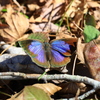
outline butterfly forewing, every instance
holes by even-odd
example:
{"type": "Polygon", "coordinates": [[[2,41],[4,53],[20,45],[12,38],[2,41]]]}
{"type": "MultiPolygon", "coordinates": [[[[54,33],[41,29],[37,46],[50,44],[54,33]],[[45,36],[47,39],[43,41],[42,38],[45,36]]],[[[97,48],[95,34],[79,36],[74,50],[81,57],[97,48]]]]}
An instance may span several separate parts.
{"type": "Polygon", "coordinates": [[[44,44],[39,41],[35,40],[23,40],[25,41],[20,41],[20,44],[26,52],[28,54],[29,54],[33,61],[34,62],[39,65],[47,68],[49,66],[49,62],[47,60],[44,47],[43,45],[44,44]]]}
{"type": "Polygon", "coordinates": [[[48,35],[45,33],[33,33],[29,35],[28,38],[28,39],[32,39],[39,40],[43,42],[48,42],[48,35]]]}
{"type": "Polygon", "coordinates": [[[63,66],[70,62],[71,51],[71,47],[72,47],[74,42],[76,42],[76,38],[74,41],[73,38],[71,43],[71,39],[67,40],[68,39],[58,39],[60,40],[55,40],[51,42],[51,54],[52,54],[50,63],[52,68],[59,67],[63,66]],[[69,43],[70,41],[70,45],[69,43]]]}
{"type": "Polygon", "coordinates": [[[32,52],[30,52],[29,47],[30,43],[34,40],[25,40],[23,41],[19,41],[20,46],[22,47],[27,54],[32,56],[33,58],[37,56],[32,52]]]}
{"type": "MultiPolygon", "coordinates": [[[[72,45],[71,40],[70,42],[71,44],[67,43],[69,42],[67,39],[58,39],[60,40],[55,40],[51,42],[51,45],[52,49],[56,50],[62,54],[63,55],[67,56],[71,56],[71,47],[72,45]]],[[[72,42],[73,42],[73,41],[72,40],[72,42]]]]}

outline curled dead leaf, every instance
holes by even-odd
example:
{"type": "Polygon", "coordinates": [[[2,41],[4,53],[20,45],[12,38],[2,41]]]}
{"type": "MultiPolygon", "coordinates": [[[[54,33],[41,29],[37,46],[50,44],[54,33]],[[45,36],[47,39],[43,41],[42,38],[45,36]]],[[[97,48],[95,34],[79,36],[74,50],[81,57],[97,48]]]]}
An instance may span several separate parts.
{"type": "Polygon", "coordinates": [[[29,20],[24,16],[26,15],[24,15],[19,12],[15,12],[11,6],[9,6],[11,5],[7,6],[7,12],[3,14],[3,16],[1,17],[5,18],[6,23],[10,26],[9,27],[4,29],[0,29],[0,37],[6,42],[12,42],[17,40],[24,35],[24,34],[28,28],[29,26],[29,20]]]}
{"type": "Polygon", "coordinates": [[[34,84],[33,86],[43,89],[44,91],[50,95],[54,95],[54,93],[62,89],[62,88],[51,83],[47,83],[45,84],[34,84]]]}
{"type": "Polygon", "coordinates": [[[69,82],[67,83],[63,83],[59,86],[62,87],[62,90],[60,90],[60,93],[63,94],[63,95],[69,93],[67,94],[72,94],[76,95],[76,94],[79,88],[80,93],[79,94],[83,92],[84,92],[85,92],[86,88],[85,89],[86,85],[83,83],[79,83],[73,82],[69,82]],[[85,91],[83,91],[83,90],[84,90],[85,91]]]}
{"type": "Polygon", "coordinates": [[[51,100],[50,96],[46,93],[45,92],[45,91],[37,87],[33,86],[25,86],[25,88],[18,93],[15,94],[9,99],[6,100],[51,100]]]}
{"type": "Polygon", "coordinates": [[[78,59],[80,60],[80,63],[84,64],[85,62],[83,52],[85,46],[84,42],[83,44],[81,38],[78,38],[77,47],[77,53],[76,51],[78,59]]]}

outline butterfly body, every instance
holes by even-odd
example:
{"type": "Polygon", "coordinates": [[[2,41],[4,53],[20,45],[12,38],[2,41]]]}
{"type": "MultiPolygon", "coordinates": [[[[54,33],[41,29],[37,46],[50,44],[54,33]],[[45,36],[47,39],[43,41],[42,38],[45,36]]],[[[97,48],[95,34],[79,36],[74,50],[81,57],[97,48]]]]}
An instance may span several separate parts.
{"type": "Polygon", "coordinates": [[[68,39],[70,40],[64,39],[60,39],[51,41],[50,43],[46,41],[47,42],[43,41],[45,42],[35,39],[32,39],[28,40],[20,41],[20,44],[23,48],[28,54],[32,59],[34,63],[35,62],[38,65],[45,68],[58,68],[63,66],[70,62],[71,51],[70,50],[73,45],[74,42],[76,42],[76,39],[68,39]],[[70,41],[71,40],[73,41],[70,41]]]}
{"type": "Polygon", "coordinates": [[[43,46],[45,50],[46,57],[47,61],[50,61],[51,59],[51,52],[50,51],[51,47],[49,43],[48,42],[44,42],[43,45],[45,46],[43,46]]]}

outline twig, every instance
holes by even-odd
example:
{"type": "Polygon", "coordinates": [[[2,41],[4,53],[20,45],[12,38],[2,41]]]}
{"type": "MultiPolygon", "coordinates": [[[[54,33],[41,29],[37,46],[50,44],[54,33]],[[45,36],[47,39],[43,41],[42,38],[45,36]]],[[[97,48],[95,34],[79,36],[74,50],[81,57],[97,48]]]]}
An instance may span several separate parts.
{"type": "Polygon", "coordinates": [[[15,42],[12,42],[14,43],[10,43],[12,44],[10,45],[1,52],[0,55],[1,55],[11,47],[13,46],[15,42]]]}
{"type": "Polygon", "coordinates": [[[73,76],[75,71],[75,67],[77,56],[77,55],[75,55],[74,63],[73,64],[72,74],[73,76]]]}
{"type": "Polygon", "coordinates": [[[74,21],[73,23],[74,25],[83,32],[83,31],[74,21]]]}
{"type": "Polygon", "coordinates": [[[16,1],[18,0],[13,0],[13,1],[20,9],[20,4],[16,1]]]}
{"type": "Polygon", "coordinates": [[[97,91],[94,89],[91,90],[78,97],[78,100],[82,100],[95,92],[97,91]]]}
{"type": "MultiPolygon", "coordinates": [[[[46,80],[44,79],[49,80],[60,80],[58,79],[63,80],[67,80],[77,82],[82,82],[93,86],[95,90],[96,89],[100,89],[100,82],[96,80],[86,77],[84,77],[76,75],[61,74],[55,74],[51,75],[43,75],[45,76],[41,77],[41,80],[46,80]]],[[[0,75],[0,79],[8,80],[12,80],[19,79],[19,80],[26,79],[38,79],[38,77],[42,74],[28,74],[16,72],[1,72],[0,75]]]]}
{"type": "MultiPolygon", "coordinates": [[[[100,82],[96,80],[86,77],[84,77],[76,75],[61,74],[56,74],[52,75],[45,75],[41,77],[41,80],[67,80],[77,82],[82,82],[93,86],[93,89],[89,91],[78,97],[77,96],[78,100],[82,100],[87,97],[91,94],[94,94],[92,93],[96,92],[96,90],[100,89],[100,82]]],[[[42,75],[40,74],[28,74],[16,72],[1,72],[0,75],[0,79],[5,80],[16,80],[31,79],[37,79],[42,75]]],[[[75,100],[75,98],[71,98],[69,99],[56,99],[59,100],[75,100]]]]}
{"type": "MultiPolygon", "coordinates": [[[[78,97],[77,100],[82,100],[92,94],[97,90],[93,89],[89,91],[78,97]]],[[[55,99],[58,100],[75,100],[75,98],[70,98],[68,99],[55,99]]]]}

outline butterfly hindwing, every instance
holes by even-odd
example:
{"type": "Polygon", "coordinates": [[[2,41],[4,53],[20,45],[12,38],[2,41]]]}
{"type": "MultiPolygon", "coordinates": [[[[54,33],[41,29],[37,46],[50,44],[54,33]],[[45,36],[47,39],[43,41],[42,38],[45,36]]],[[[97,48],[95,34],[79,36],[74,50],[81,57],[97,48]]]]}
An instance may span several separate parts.
{"type": "Polygon", "coordinates": [[[65,65],[70,62],[70,58],[63,55],[57,51],[55,50],[51,50],[51,54],[52,54],[50,63],[51,67],[52,68],[56,68],[61,67],[65,65]]]}
{"type": "Polygon", "coordinates": [[[31,58],[33,61],[34,62],[39,65],[44,67],[48,67],[49,66],[49,62],[47,60],[44,47],[42,42],[35,40],[23,40],[25,41],[20,41],[20,44],[22,47],[31,58]]]}

